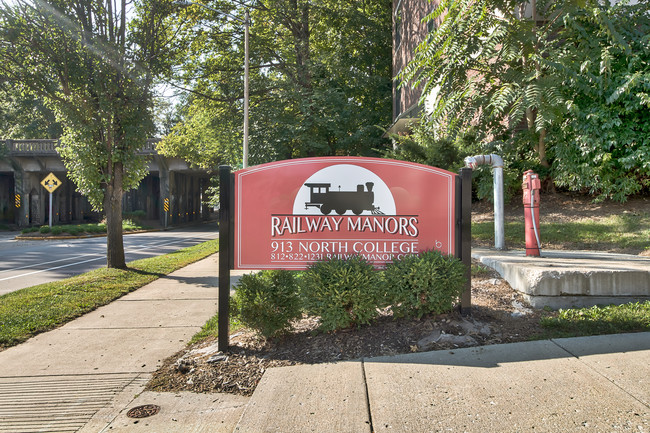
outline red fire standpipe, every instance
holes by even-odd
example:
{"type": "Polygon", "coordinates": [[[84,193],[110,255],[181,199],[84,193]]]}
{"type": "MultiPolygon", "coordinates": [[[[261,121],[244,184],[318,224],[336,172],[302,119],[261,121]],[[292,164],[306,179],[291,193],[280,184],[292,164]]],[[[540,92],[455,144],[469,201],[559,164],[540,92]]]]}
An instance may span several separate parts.
{"type": "Polygon", "coordinates": [[[540,256],[540,248],[541,246],[539,234],[539,208],[541,183],[538,175],[531,170],[524,172],[522,187],[523,191],[523,198],[525,222],[525,234],[526,256],[540,256]]]}

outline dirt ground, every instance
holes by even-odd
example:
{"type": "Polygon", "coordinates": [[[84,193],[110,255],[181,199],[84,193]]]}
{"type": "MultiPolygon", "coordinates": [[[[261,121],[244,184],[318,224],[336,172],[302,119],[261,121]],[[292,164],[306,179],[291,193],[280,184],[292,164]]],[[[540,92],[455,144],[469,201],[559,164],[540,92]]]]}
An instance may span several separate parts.
{"type": "MultiPolygon", "coordinates": [[[[532,309],[500,276],[490,269],[483,268],[472,277],[472,315],[464,318],[457,312],[427,317],[417,320],[395,320],[386,314],[372,325],[326,334],[316,332],[317,322],[314,318],[305,318],[296,324],[294,332],[282,338],[265,340],[246,330],[235,332],[230,338],[231,348],[227,353],[218,352],[216,339],[209,339],[191,346],[167,359],[148,385],[148,389],[162,391],[226,392],[247,395],[251,395],[266,369],[281,366],[329,362],[414,352],[523,341],[542,335],[544,331],[539,324],[541,316],[555,313],[532,309]]],[[[650,198],[636,198],[624,204],[614,203],[596,204],[578,195],[556,194],[543,197],[544,204],[541,208],[541,217],[545,221],[568,221],[586,218],[597,219],[624,212],[650,213],[650,198]]],[[[492,219],[491,203],[478,203],[473,210],[473,222],[492,219]]],[[[523,206],[513,202],[505,208],[506,220],[522,218],[523,206]]]]}
{"type": "MultiPolygon", "coordinates": [[[[571,193],[553,193],[551,194],[542,194],[540,201],[540,220],[544,222],[567,222],[585,219],[591,219],[595,220],[607,218],[613,215],[624,214],[635,214],[650,213],[650,196],[644,196],[631,197],[626,203],[607,201],[595,204],[589,196],[571,193]]],[[[480,222],[493,219],[492,203],[485,201],[472,204],[472,222],[480,222]]],[[[521,221],[523,217],[523,204],[520,196],[504,206],[505,221],[521,221]]]]}

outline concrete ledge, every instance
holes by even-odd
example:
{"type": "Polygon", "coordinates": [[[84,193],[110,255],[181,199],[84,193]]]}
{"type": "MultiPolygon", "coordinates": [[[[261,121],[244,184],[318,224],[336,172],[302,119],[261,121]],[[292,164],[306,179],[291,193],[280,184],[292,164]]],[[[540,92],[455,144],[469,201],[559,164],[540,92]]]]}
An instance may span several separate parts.
{"type": "Polygon", "coordinates": [[[650,301],[650,296],[627,297],[625,296],[540,296],[532,296],[524,293],[523,296],[527,303],[534,308],[542,308],[547,307],[554,310],[570,308],[577,308],[590,307],[598,305],[618,305],[636,302],[650,301]]]}
{"type": "Polygon", "coordinates": [[[494,269],[516,290],[522,292],[530,304],[535,307],[543,307],[560,308],[574,306],[592,306],[598,304],[618,304],[646,300],[650,299],[650,258],[632,255],[577,251],[542,251],[542,257],[526,257],[524,251],[517,250],[501,251],[485,249],[472,249],[473,258],[494,269]]]}

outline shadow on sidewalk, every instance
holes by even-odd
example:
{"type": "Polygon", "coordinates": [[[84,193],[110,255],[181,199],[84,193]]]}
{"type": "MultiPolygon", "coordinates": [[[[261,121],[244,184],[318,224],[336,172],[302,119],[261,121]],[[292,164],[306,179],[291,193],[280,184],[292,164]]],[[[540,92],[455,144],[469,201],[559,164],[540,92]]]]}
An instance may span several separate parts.
{"type": "Polygon", "coordinates": [[[567,358],[578,358],[592,355],[611,354],[646,350],[650,350],[650,332],[622,334],[569,338],[495,345],[416,353],[390,357],[365,358],[364,363],[422,364],[493,368],[505,363],[512,363],[567,358]]]}

